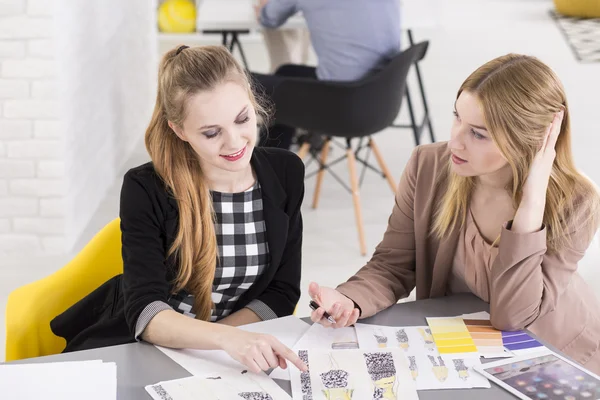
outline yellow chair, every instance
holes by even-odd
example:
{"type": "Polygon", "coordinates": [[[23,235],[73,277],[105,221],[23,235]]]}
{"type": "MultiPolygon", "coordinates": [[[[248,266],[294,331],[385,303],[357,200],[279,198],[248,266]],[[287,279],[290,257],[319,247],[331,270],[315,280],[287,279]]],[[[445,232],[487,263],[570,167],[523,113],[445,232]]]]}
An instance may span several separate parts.
{"type": "Polygon", "coordinates": [[[115,219],[107,225],[64,267],[47,277],[14,290],[9,296],[6,308],[6,362],[10,361],[59,353],[67,346],[64,338],[55,336],[50,329],[50,321],[111,278],[123,272],[123,264],[121,252],[121,242],[120,219],[115,219]]]}
{"type": "Polygon", "coordinates": [[[555,9],[559,14],[571,17],[588,18],[600,18],[600,0],[554,0],[555,9]]]}

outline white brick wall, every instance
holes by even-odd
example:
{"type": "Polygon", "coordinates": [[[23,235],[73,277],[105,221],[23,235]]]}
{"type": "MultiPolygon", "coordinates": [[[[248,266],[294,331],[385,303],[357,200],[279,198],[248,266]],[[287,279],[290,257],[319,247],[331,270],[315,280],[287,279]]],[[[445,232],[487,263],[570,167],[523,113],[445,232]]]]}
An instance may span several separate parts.
{"type": "Polygon", "coordinates": [[[0,98],[6,99],[15,98],[20,99],[29,97],[30,91],[29,86],[29,82],[25,80],[18,80],[0,79],[0,98]]]}
{"type": "Polygon", "coordinates": [[[29,139],[32,135],[32,122],[28,120],[4,120],[0,119],[0,140],[13,139],[29,139]]]}
{"type": "Polygon", "coordinates": [[[64,197],[57,198],[40,199],[40,215],[43,217],[66,217],[67,212],[66,207],[66,202],[64,197]]]}
{"type": "Polygon", "coordinates": [[[10,230],[10,220],[7,218],[4,218],[0,219],[0,234],[5,234],[9,232],[10,230]]]}
{"type": "Polygon", "coordinates": [[[13,229],[15,233],[30,234],[34,234],[38,235],[42,234],[64,234],[65,226],[65,218],[44,218],[37,217],[33,218],[13,218],[13,229]]]}
{"type": "Polygon", "coordinates": [[[31,178],[35,176],[35,167],[33,163],[29,161],[0,159],[0,178],[31,178]]]}
{"type": "Polygon", "coordinates": [[[24,198],[14,197],[6,197],[0,198],[0,217],[12,217],[31,216],[35,216],[38,214],[39,208],[38,206],[39,200],[34,198],[24,198]]]}
{"type": "Polygon", "coordinates": [[[28,141],[9,141],[7,154],[9,158],[30,159],[34,160],[39,159],[61,159],[64,155],[64,147],[60,140],[30,140],[28,141]]]}
{"type": "Polygon", "coordinates": [[[64,182],[62,179],[13,179],[9,181],[9,194],[17,196],[22,196],[42,198],[57,196],[65,196],[66,192],[64,182]]]}
{"type": "Polygon", "coordinates": [[[43,160],[38,162],[36,172],[36,176],[39,178],[63,178],[65,175],[65,168],[64,161],[60,160],[57,161],[53,160],[43,160]]]}
{"type": "Polygon", "coordinates": [[[84,229],[108,189],[118,176],[135,145],[140,143],[153,106],[157,59],[155,25],[155,2],[145,0],[91,0],[74,2],[70,0],[0,0],[0,256],[14,252],[41,253],[61,253],[70,248],[84,229]]]}
{"type": "Polygon", "coordinates": [[[26,7],[26,0],[0,0],[0,16],[9,15],[13,15],[23,13],[26,7]]]}
{"type": "Polygon", "coordinates": [[[49,121],[41,120],[35,121],[33,126],[34,136],[37,138],[60,138],[64,136],[62,134],[64,130],[63,125],[60,121],[47,120],[49,121]]]}
{"type": "Polygon", "coordinates": [[[42,15],[43,16],[50,16],[53,14],[54,2],[50,0],[27,0],[27,14],[29,15],[38,16],[42,15]]]}
{"type": "Polygon", "coordinates": [[[34,99],[45,100],[53,100],[57,99],[58,95],[58,89],[56,81],[52,80],[47,81],[36,81],[32,82],[31,95],[34,99]]]}
{"type": "Polygon", "coordinates": [[[33,39],[28,42],[27,51],[29,56],[41,58],[54,58],[55,54],[54,41],[49,39],[33,39]]]}
{"type": "Polygon", "coordinates": [[[20,58],[24,57],[26,53],[26,43],[23,41],[18,41],[4,40],[0,42],[0,58],[5,58],[9,57],[20,58]]]}

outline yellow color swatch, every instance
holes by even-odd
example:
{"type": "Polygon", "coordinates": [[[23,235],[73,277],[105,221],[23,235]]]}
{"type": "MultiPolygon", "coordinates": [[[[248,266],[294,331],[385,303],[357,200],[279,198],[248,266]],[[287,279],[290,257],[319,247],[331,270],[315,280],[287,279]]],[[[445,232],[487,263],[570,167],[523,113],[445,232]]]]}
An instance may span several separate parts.
{"type": "Polygon", "coordinates": [[[463,320],[459,317],[451,318],[427,318],[428,323],[438,350],[442,354],[476,353],[477,349],[472,337],[463,320]]]}

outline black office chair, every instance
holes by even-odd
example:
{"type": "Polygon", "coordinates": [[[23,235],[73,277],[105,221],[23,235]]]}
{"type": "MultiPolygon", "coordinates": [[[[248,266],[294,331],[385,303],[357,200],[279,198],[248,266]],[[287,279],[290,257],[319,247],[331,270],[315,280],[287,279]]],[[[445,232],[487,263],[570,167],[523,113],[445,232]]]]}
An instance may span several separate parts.
{"type": "MultiPolygon", "coordinates": [[[[317,207],[322,182],[325,170],[329,171],[336,179],[352,193],[359,236],[361,254],[366,255],[366,248],[359,194],[359,181],[356,166],[357,159],[364,167],[361,178],[362,182],[366,168],[374,170],[386,178],[393,192],[398,188],[371,135],[392,126],[399,113],[403,98],[407,89],[407,75],[413,63],[423,58],[427,50],[428,42],[420,42],[394,57],[383,69],[358,81],[348,82],[332,82],[291,78],[281,83],[273,97],[274,104],[276,104],[275,122],[295,127],[326,138],[320,154],[319,165],[313,202],[313,208],[317,207]],[[336,137],[346,139],[345,155],[327,164],[331,140],[336,137]],[[351,184],[350,188],[329,168],[344,159],[348,160],[351,184]],[[382,171],[368,163],[369,150],[373,151],[375,157],[382,171]],[[367,155],[363,160],[358,152],[367,147],[367,155]],[[356,150],[352,146],[352,139],[359,139],[356,150]]],[[[298,154],[302,159],[308,154],[311,145],[309,140],[302,145],[298,154]]]]}

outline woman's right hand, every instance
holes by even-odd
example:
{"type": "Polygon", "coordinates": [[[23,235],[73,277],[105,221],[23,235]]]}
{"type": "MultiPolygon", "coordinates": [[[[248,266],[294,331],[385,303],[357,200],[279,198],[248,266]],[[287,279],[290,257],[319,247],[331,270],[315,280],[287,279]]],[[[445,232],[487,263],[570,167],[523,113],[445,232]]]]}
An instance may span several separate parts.
{"type": "Polygon", "coordinates": [[[360,313],[360,309],[356,308],[353,301],[338,291],[328,287],[322,287],[312,281],[309,286],[309,295],[320,307],[311,313],[311,320],[326,327],[340,328],[350,326],[356,323],[360,313]],[[335,325],[322,316],[327,312],[335,321],[335,325]]]}
{"type": "Polygon", "coordinates": [[[222,337],[222,349],[228,353],[232,358],[244,365],[252,372],[256,373],[278,367],[286,369],[288,360],[303,372],[307,371],[307,367],[302,361],[297,354],[271,335],[247,332],[237,328],[233,328],[222,337]]]}

